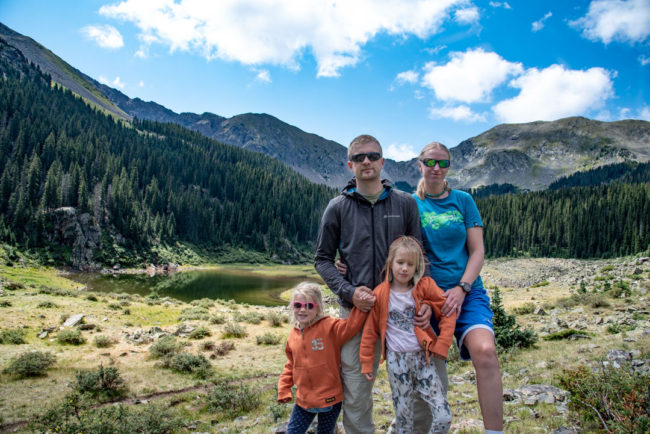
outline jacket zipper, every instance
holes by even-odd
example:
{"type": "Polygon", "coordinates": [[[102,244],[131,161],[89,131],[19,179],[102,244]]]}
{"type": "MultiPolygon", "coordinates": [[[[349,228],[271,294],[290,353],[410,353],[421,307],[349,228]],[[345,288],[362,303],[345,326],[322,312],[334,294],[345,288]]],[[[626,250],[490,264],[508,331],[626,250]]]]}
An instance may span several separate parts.
{"type": "Polygon", "coordinates": [[[375,281],[376,267],[376,257],[375,240],[375,236],[374,213],[374,204],[371,204],[371,239],[372,243],[371,246],[373,254],[372,269],[372,282],[371,291],[378,285],[375,281]]]}

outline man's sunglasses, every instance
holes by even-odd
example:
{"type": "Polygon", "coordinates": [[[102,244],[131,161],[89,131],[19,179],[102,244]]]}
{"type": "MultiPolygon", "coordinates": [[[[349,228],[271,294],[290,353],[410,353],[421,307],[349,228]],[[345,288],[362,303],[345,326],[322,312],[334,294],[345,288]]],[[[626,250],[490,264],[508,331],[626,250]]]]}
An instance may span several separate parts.
{"type": "Polygon", "coordinates": [[[350,161],[356,163],[361,163],[366,160],[366,156],[371,162],[377,161],[382,157],[381,153],[377,152],[370,152],[366,153],[360,153],[354,154],[350,156],[350,161]]]}
{"type": "Polygon", "coordinates": [[[309,302],[308,303],[294,302],[293,305],[294,309],[299,310],[304,306],[305,307],[309,310],[311,310],[315,308],[317,304],[309,302]]]}
{"type": "Polygon", "coordinates": [[[441,169],[449,168],[450,164],[450,160],[447,159],[439,160],[429,158],[425,158],[420,161],[426,166],[429,167],[434,167],[437,163],[441,169]]]}

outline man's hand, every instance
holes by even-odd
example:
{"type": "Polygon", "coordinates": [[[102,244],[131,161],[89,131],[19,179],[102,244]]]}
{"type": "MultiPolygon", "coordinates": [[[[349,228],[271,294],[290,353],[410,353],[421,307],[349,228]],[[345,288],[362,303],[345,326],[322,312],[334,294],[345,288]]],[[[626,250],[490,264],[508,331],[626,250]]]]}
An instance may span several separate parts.
{"type": "Polygon", "coordinates": [[[352,301],[354,305],[358,309],[363,312],[368,312],[374,305],[376,298],[371,289],[365,286],[360,286],[355,289],[352,301]]]}
{"type": "Polygon", "coordinates": [[[414,318],[414,326],[419,327],[425,330],[430,326],[430,321],[432,314],[432,308],[426,304],[422,304],[418,312],[414,318]]]}
{"type": "Polygon", "coordinates": [[[373,373],[365,373],[363,374],[365,378],[369,381],[370,381],[374,380],[374,376],[373,373]]]}

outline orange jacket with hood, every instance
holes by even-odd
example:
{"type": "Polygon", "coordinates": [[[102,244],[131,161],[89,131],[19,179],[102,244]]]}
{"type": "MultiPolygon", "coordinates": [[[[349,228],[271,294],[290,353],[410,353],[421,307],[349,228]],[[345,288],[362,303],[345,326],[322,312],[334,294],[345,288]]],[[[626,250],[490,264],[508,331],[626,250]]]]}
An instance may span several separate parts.
{"type": "Polygon", "coordinates": [[[296,397],[296,403],[305,409],[327,407],[343,401],[343,390],[340,375],[341,366],[340,353],[341,346],[361,330],[368,314],[353,308],[348,319],[335,319],[328,316],[319,318],[312,324],[302,329],[297,326],[291,330],[285,347],[285,351],[288,359],[278,382],[278,402],[289,402],[292,398],[291,389],[293,385],[297,384],[296,397]]]}
{"type": "MultiPolygon", "coordinates": [[[[412,292],[415,302],[416,312],[419,312],[422,303],[428,304],[433,309],[433,314],[439,321],[440,335],[436,336],[430,325],[425,331],[418,327],[414,327],[414,331],[422,349],[426,351],[427,363],[432,353],[446,359],[452,342],[456,319],[456,312],[448,317],[441,315],[441,309],[446,299],[443,292],[431,277],[422,277],[418,281],[412,292]]],[[[360,357],[362,368],[361,373],[373,373],[374,352],[377,338],[381,338],[382,352],[382,362],[386,358],[386,348],[385,339],[389,309],[390,290],[391,284],[388,280],[388,272],[384,281],[373,290],[376,300],[365,324],[362,336],[360,352],[360,357]]]]}

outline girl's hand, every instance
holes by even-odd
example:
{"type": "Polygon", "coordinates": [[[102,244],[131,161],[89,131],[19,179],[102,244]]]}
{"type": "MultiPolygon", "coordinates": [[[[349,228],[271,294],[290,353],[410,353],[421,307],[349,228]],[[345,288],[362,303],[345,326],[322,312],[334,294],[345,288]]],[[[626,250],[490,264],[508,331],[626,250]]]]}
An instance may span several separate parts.
{"type": "Polygon", "coordinates": [[[278,399],[278,402],[281,403],[286,403],[291,402],[292,398],[286,398],[284,399],[278,399]]]}
{"type": "Polygon", "coordinates": [[[365,378],[369,381],[375,380],[374,379],[374,375],[371,373],[365,373],[363,374],[365,378]]]}
{"type": "Polygon", "coordinates": [[[450,317],[455,311],[457,315],[460,314],[462,305],[464,301],[466,294],[460,286],[457,286],[445,292],[444,297],[447,298],[441,310],[441,314],[450,317]]]}
{"type": "Polygon", "coordinates": [[[335,266],[341,275],[345,276],[345,275],[347,271],[347,265],[343,263],[340,259],[337,259],[335,262],[335,266]]]}

